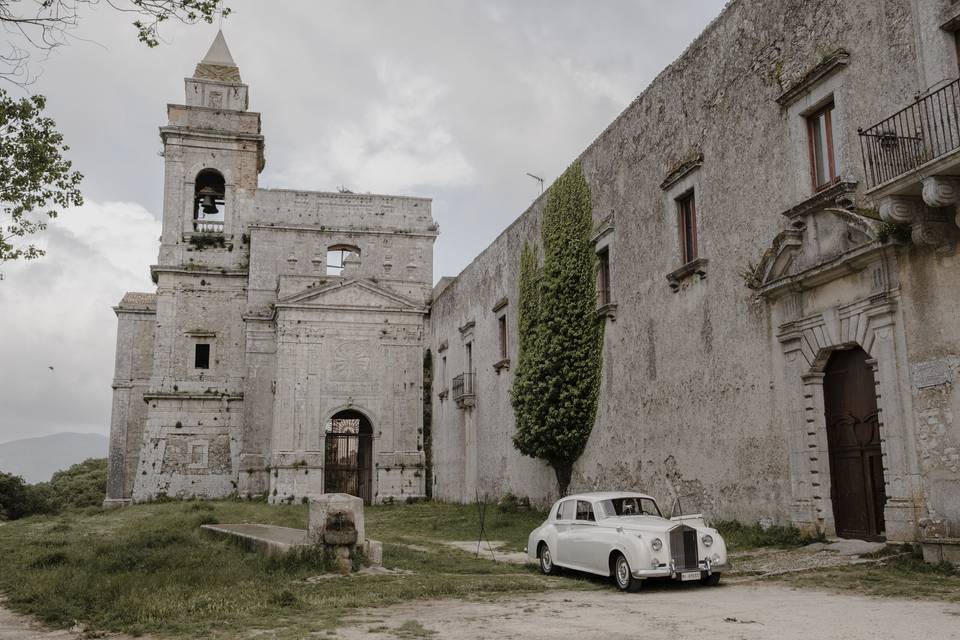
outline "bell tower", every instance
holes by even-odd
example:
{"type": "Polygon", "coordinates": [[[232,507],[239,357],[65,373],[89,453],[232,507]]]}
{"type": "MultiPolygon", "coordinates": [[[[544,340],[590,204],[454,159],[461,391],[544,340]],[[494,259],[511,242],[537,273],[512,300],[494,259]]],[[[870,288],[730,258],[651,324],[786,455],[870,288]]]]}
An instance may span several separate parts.
{"type": "Polygon", "coordinates": [[[242,239],[255,212],[255,197],[259,174],[264,165],[264,142],[260,129],[260,114],[248,111],[249,89],[242,79],[222,32],[218,32],[206,55],[196,66],[193,76],[185,79],[185,103],[168,105],[168,124],[160,129],[165,163],[165,179],[163,225],[159,263],[154,269],[154,280],[164,266],[207,266],[213,268],[236,268],[245,263],[242,239]]]}

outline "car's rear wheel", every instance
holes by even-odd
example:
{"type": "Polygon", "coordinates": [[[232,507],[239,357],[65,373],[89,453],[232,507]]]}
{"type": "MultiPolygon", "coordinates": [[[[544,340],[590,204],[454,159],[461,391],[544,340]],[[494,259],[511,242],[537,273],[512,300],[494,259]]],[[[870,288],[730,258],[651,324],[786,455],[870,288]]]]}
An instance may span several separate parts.
{"type": "Polygon", "coordinates": [[[613,577],[616,585],[621,591],[630,592],[638,591],[642,585],[642,581],[633,577],[629,563],[624,555],[619,552],[613,555],[611,565],[613,577]]]}
{"type": "Polygon", "coordinates": [[[538,549],[538,553],[540,568],[543,574],[548,575],[553,575],[558,573],[559,571],[553,561],[552,553],[549,547],[546,543],[541,543],[538,549]]]}
{"type": "Polygon", "coordinates": [[[721,573],[712,573],[708,576],[703,577],[700,581],[702,585],[709,586],[715,586],[719,584],[721,577],[721,573]]]}

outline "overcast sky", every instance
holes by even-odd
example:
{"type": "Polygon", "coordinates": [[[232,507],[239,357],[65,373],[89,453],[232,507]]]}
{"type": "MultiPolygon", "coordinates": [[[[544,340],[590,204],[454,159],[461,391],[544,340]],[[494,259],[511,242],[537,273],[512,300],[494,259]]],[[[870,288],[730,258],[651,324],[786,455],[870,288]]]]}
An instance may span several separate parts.
{"type": "MultiPolygon", "coordinates": [[[[539,187],[526,173],[543,176],[549,184],[721,10],[725,0],[336,0],[228,0],[235,12],[222,23],[226,38],[250,92],[250,109],[262,112],[267,159],[260,186],[331,191],[342,185],[354,191],[433,197],[433,215],[441,227],[434,255],[434,276],[455,275],[539,195],[539,187]]],[[[49,254],[36,262],[0,266],[5,278],[0,284],[0,442],[64,431],[109,432],[116,319],[111,309],[126,291],[152,291],[148,268],[157,259],[163,169],[157,128],[165,121],[165,104],[184,101],[183,77],[191,75],[216,34],[216,26],[165,25],[163,46],[150,50],[138,44],[130,17],[102,7],[84,16],[75,41],[42,64],[43,75],[30,90],[49,96],[48,110],[67,139],[75,166],[83,173],[86,204],[54,221],[41,239],[49,254]]]]}

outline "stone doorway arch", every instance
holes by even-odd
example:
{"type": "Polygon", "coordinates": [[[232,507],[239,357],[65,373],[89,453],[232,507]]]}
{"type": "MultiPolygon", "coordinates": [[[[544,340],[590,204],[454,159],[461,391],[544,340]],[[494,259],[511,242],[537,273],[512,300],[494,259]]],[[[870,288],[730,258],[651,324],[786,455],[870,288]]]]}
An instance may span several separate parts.
{"type": "Polygon", "coordinates": [[[354,409],[337,411],[325,422],[324,493],[345,493],[362,498],[365,504],[371,504],[373,492],[372,486],[373,476],[373,431],[371,422],[365,414],[354,409]]]}

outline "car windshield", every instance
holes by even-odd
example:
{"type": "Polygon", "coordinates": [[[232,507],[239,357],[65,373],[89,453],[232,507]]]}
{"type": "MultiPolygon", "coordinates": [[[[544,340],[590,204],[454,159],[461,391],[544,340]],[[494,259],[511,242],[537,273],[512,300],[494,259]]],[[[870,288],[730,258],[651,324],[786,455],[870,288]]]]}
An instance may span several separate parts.
{"type": "Polygon", "coordinates": [[[655,501],[651,498],[633,497],[625,497],[605,500],[598,502],[595,509],[596,517],[600,519],[618,516],[645,515],[663,517],[655,501]]]}

